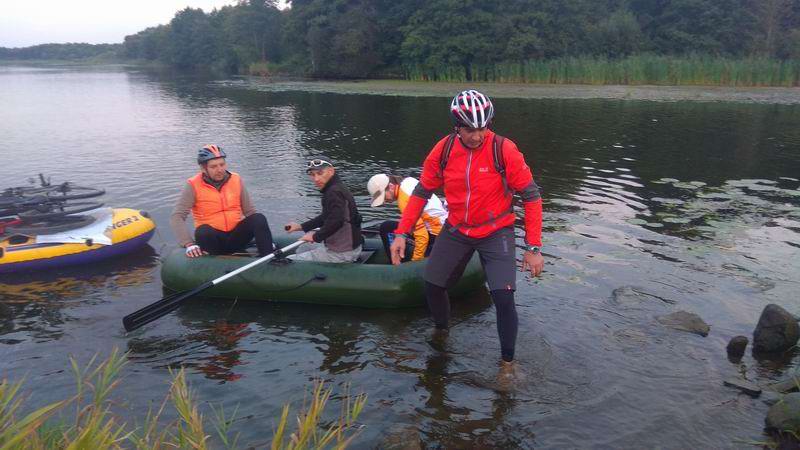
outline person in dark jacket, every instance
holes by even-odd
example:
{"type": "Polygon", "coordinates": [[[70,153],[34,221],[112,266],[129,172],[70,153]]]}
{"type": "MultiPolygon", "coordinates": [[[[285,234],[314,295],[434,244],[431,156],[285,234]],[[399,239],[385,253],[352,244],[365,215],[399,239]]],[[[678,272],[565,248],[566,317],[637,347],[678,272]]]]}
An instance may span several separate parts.
{"type": "Polygon", "coordinates": [[[289,257],[294,260],[340,263],[356,262],[362,250],[361,220],[353,196],[339,178],[332,163],[325,159],[314,159],[307,164],[307,174],[322,193],[322,213],[316,217],[301,224],[294,222],[289,223],[284,227],[288,232],[302,231],[306,233],[300,240],[319,245],[305,245],[299,248],[295,255],[289,257]]]}

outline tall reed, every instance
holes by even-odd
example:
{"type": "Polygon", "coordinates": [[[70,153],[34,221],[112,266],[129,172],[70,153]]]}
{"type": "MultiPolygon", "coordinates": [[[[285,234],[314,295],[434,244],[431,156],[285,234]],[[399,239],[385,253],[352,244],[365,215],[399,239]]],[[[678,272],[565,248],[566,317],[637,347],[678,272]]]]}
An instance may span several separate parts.
{"type": "Polygon", "coordinates": [[[800,86],[800,61],[756,58],[737,59],[703,55],[693,55],[680,57],[639,54],[620,59],[612,59],[601,57],[566,57],[544,60],[530,60],[523,62],[506,62],[489,65],[473,65],[469,67],[444,67],[428,68],[420,66],[406,67],[406,79],[418,81],[440,81],[463,82],[472,81],[510,83],[553,84],[628,85],[693,85],[750,87],[771,86],[793,87],[800,86]]]}
{"type": "MultiPolygon", "coordinates": [[[[76,382],[76,394],[67,399],[49,404],[25,415],[20,414],[26,399],[20,396],[22,382],[0,381],[0,450],[31,450],[54,449],[82,450],[127,449],[152,450],[181,449],[204,450],[209,449],[212,436],[206,431],[208,421],[200,412],[196,394],[189,388],[184,369],[171,373],[172,381],[168,394],[158,408],[149,410],[142,426],[130,426],[115,409],[120,405],[111,399],[111,395],[120,382],[119,373],[126,363],[126,357],[115,349],[105,361],[98,361],[96,354],[84,368],[70,357],[70,363],[76,382]],[[162,417],[169,404],[175,409],[177,419],[166,422],[162,417]]],[[[330,423],[324,421],[326,406],[333,391],[317,381],[314,386],[307,403],[297,416],[297,429],[290,432],[288,419],[290,406],[285,404],[271,447],[276,450],[324,449],[343,449],[349,446],[362,428],[355,423],[366,402],[366,395],[351,397],[348,391],[344,397],[343,408],[337,421],[330,423]]],[[[236,414],[227,417],[223,409],[214,409],[215,419],[211,422],[217,433],[216,440],[229,449],[237,448],[238,435],[231,436],[229,431],[236,414]]]]}

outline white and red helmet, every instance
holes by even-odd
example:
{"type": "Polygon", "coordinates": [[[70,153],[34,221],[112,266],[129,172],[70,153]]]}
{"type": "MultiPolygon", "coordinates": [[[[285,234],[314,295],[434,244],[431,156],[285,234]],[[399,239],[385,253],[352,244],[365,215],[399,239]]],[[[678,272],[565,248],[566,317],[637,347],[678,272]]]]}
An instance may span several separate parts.
{"type": "Polygon", "coordinates": [[[475,90],[465,90],[456,95],[451,102],[450,112],[457,125],[464,126],[471,128],[483,128],[489,125],[494,115],[494,108],[492,103],[488,97],[481,93],[475,90]]]}

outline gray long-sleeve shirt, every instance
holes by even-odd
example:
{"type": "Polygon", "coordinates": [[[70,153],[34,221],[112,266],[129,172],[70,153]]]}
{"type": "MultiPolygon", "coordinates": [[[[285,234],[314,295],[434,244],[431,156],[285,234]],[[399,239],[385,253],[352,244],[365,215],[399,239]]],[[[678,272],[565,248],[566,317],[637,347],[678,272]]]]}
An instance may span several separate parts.
{"type": "MultiPolygon", "coordinates": [[[[177,239],[180,246],[185,247],[194,242],[192,235],[187,228],[186,222],[191,210],[195,203],[195,195],[194,190],[191,185],[187,182],[184,187],[170,217],[170,226],[177,239]]],[[[241,184],[241,204],[243,217],[247,217],[257,212],[245,187],[243,181],[241,184]]]]}

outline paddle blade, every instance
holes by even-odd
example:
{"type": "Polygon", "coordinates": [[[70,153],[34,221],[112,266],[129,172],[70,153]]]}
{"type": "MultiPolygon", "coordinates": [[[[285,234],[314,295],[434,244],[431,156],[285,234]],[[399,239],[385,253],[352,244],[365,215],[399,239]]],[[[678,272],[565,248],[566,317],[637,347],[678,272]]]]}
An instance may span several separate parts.
{"type": "Polygon", "coordinates": [[[169,295],[154,303],[132,313],[123,318],[123,324],[126,331],[129,332],[139,328],[144,325],[166,315],[180,307],[184,302],[193,296],[213,286],[213,282],[209,281],[191,290],[169,295]]]}

